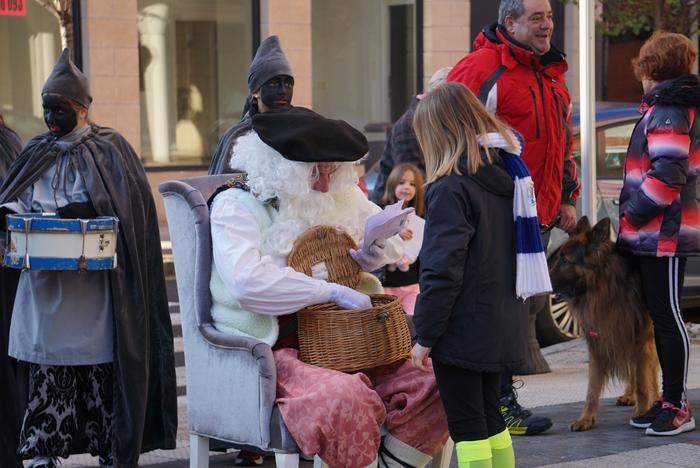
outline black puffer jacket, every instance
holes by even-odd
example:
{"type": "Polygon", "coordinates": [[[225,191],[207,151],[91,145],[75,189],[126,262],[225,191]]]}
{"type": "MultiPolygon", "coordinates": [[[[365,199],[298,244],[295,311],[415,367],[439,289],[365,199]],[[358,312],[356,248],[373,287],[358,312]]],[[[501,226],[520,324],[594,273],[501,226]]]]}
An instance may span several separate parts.
{"type": "Polygon", "coordinates": [[[419,343],[424,346],[432,347],[431,356],[435,361],[477,371],[498,372],[505,366],[517,366],[527,350],[527,309],[525,303],[515,297],[516,261],[515,231],[513,217],[513,182],[499,160],[492,165],[486,164],[473,176],[469,176],[464,168],[461,176],[454,173],[429,184],[426,197],[426,221],[424,239],[420,256],[420,293],[415,309],[414,321],[419,343]]]}

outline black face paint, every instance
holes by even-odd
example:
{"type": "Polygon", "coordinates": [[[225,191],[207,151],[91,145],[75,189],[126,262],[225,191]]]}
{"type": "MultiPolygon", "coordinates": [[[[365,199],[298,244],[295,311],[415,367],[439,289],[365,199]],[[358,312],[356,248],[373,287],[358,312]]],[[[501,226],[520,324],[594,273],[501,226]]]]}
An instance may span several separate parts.
{"type": "Polygon", "coordinates": [[[49,95],[42,96],[44,120],[49,130],[55,137],[59,138],[66,135],[74,130],[77,125],[77,114],[68,101],[59,96],[49,95]]]}
{"type": "Polygon", "coordinates": [[[272,78],[263,84],[260,89],[260,99],[265,106],[269,109],[290,108],[293,94],[294,79],[290,76],[284,75],[279,75],[272,78]]]}

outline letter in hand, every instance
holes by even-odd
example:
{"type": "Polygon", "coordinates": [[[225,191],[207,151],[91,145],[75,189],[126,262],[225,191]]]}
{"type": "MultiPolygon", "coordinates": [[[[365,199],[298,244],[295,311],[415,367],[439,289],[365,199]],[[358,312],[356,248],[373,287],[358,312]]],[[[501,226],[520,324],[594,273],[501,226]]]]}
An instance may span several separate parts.
{"type": "Polygon", "coordinates": [[[74,203],[70,203],[57,209],[57,213],[60,218],[76,219],[79,218],[85,219],[94,218],[98,216],[91,202],[74,203]]]}
{"type": "Polygon", "coordinates": [[[358,250],[352,249],[349,252],[351,257],[359,264],[363,271],[370,272],[378,269],[385,265],[384,249],[386,245],[386,241],[382,239],[377,239],[370,245],[368,249],[363,248],[358,250]]]}
{"type": "Polygon", "coordinates": [[[333,283],[331,283],[331,293],[330,300],[334,302],[343,309],[363,309],[373,307],[369,296],[354,290],[348,287],[333,283]]]}

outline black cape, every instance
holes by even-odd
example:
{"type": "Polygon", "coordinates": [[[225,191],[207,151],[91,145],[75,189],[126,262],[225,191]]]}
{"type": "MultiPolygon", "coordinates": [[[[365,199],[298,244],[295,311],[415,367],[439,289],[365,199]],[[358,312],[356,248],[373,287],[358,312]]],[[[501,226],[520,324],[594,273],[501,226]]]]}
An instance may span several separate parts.
{"type": "Polygon", "coordinates": [[[22,147],[22,143],[20,138],[14,131],[7,127],[0,124],[0,181],[1,183],[10,166],[20,152],[22,147]]]}
{"type": "MultiPolygon", "coordinates": [[[[18,386],[18,370],[16,360],[8,358],[9,334],[11,315],[0,313],[0,422],[0,467],[17,468],[22,466],[16,455],[18,440],[17,434],[20,429],[21,419],[20,409],[24,403],[19,401],[21,392],[18,386]]],[[[21,140],[17,134],[5,126],[0,125],[0,183],[4,178],[10,166],[21,150],[21,140]]],[[[19,270],[0,268],[0,310],[7,310],[11,313],[19,277],[19,270]]]]}
{"type": "MultiPolygon", "coordinates": [[[[116,217],[120,220],[118,243],[118,267],[110,273],[115,333],[113,452],[116,467],[137,467],[140,453],[156,449],[171,449],[175,447],[177,424],[177,407],[172,328],[167,300],[158,225],[154,201],[140,160],[128,142],[114,130],[91,125],[90,131],[71,149],[74,162],[82,174],[92,203],[98,215],[116,217]]],[[[58,152],[54,137],[47,133],[34,138],[29,142],[13,165],[0,189],[0,204],[14,200],[50,166],[58,152]]],[[[12,311],[0,310],[6,318],[12,311]]]]}
{"type": "Polygon", "coordinates": [[[248,111],[239,122],[228,129],[220,139],[211,160],[208,173],[210,175],[231,173],[235,171],[230,167],[230,163],[233,147],[237,139],[252,129],[252,119],[251,115],[248,111]]]}

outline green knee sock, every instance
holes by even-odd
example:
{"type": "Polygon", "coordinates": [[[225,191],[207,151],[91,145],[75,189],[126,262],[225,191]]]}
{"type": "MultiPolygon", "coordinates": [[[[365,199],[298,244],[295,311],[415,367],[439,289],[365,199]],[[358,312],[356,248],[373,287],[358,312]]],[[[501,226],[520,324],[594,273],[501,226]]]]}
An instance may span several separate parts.
{"type": "Polygon", "coordinates": [[[455,444],[459,468],[492,468],[492,460],[491,445],[488,439],[473,441],[460,441],[455,444]]]}
{"type": "Polygon", "coordinates": [[[506,428],[504,431],[489,438],[488,441],[490,445],[492,456],[492,468],[515,468],[514,453],[511,437],[508,430],[506,428]]]}

